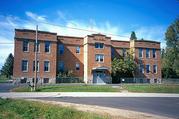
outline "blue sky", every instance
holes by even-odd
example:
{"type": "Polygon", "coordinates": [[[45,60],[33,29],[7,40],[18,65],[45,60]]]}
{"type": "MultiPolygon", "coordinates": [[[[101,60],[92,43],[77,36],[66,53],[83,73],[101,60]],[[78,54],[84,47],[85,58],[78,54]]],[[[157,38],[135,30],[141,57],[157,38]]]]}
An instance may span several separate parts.
{"type": "MultiPolygon", "coordinates": [[[[131,31],[135,31],[138,38],[142,38],[150,40],[161,41],[164,48],[165,44],[164,40],[164,34],[167,28],[179,15],[179,1],[175,0],[5,0],[0,2],[0,43],[5,42],[9,43],[13,42],[14,32],[14,28],[25,28],[34,29],[36,24],[40,25],[39,26],[40,30],[44,30],[53,32],[57,32],[59,35],[63,35],[84,36],[92,32],[86,32],[63,28],[58,26],[54,26],[47,24],[43,24],[46,23],[61,25],[68,27],[74,27],[86,29],[96,31],[101,33],[116,34],[128,37],[111,36],[112,39],[121,40],[127,40],[130,35],[131,31]]],[[[0,44],[0,68],[11,51],[13,54],[13,44],[0,44]]]]}

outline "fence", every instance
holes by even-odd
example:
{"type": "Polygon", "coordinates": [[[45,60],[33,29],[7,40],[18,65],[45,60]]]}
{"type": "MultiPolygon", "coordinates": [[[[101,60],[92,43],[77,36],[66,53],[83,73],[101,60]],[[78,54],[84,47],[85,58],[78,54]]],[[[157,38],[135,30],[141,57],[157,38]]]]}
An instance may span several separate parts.
{"type": "MultiPolygon", "coordinates": [[[[155,83],[170,84],[179,84],[179,78],[175,78],[163,79],[155,79],[139,78],[128,78],[122,77],[124,78],[118,77],[116,77],[112,79],[112,84],[122,84],[129,83],[133,84],[135,83],[146,84],[155,83]]],[[[50,83],[45,83],[41,80],[37,80],[37,85],[45,85],[54,84],[67,83],[65,84],[70,83],[84,83],[84,81],[83,77],[59,77],[61,78],[56,78],[53,83],[49,82],[50,83]]],[[[20,79],[14,80],[14,84],[17,85],[29,85],[33,84],[33,80],[29,80],[28,78],[28,81],[25,77],[25,79],[20,79]]],[[[93,82],[90,82],[90,84],[93,84],[93,82]]]]}
{"type": "Polygon", "coordinates": [[[84,77],[61,77],[56,79],[56,83],[84,83],[83,78],[84,77]]]}
{"type": "Polygon", "coordinates": [[[170,78],[166,79],[162,79],[162,83],[167,84],[179,84],[179,78],[170,78]]]}

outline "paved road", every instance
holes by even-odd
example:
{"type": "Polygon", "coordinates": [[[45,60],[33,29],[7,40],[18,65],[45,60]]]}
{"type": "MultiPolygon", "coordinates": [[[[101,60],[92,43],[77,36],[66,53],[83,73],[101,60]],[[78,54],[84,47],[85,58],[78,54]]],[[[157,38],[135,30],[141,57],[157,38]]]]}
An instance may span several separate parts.
{"type": "Polygon", "coordinates": [[[110,107],[124,109],[137,111],[149,113],[155,114],[159,115],[173,118],[177,118],[179,119],[179,98],[169,97],[130,97],[99,97],[101,98],[95,97],[48,97],[44,98],[39,98],[45,100],[58,101],[69,102],[83,104],[96,105],[110,107]]]}
{"type": "Polygon", "coordinates": [[[8,92],[14,87],[13,84],[14,83],[0,83],[0,92],[8,92]]]}

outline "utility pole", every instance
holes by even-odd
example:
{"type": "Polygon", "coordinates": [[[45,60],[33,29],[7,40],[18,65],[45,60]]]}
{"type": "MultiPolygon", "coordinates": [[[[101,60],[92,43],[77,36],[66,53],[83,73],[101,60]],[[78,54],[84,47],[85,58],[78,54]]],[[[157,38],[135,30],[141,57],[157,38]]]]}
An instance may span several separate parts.
{"type": "Polygon", "coordinates": [[[37,42],[38,38],[38,25],[36,25],[36,34],[35,47],[35,71],[34,84],[34,91],[36,91],[37,84],[36,80],[37,82],[37,53],[38,41],[37,42]]]}

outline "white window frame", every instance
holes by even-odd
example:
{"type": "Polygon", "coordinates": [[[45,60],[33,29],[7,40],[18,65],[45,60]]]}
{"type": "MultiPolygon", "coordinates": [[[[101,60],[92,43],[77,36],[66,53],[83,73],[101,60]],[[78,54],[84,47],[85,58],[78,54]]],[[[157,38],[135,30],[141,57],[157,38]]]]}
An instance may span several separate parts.
{"type": "Polygon", "coordinates": [[[95,54],[95,61],[101,63],[104,63],[104,54],[95,54]],[[100,56],[103,56],[103,61],[100,61],[100,56]],[[96,60],[96,56],[98,55],[99,60],[97,61],[96,60]]]}
{"type": "Polygon", "coordinates": [[[144,58],[143,57],[143,48],[140,48],[139,49],[139,55],[138,53],[139,57],[140,58],[144,58]],[[140,57],[140,49],[142,50],[142,56],[140,57]]]}
{"type": "Polygon", "coordinates": [[[144,74],[144,66],[143,64],[139,64],[139,72],[144,74]],[[142,68],[142,72],[140,72],[141,68],[142,68]],[[142,66],[143,66],[143,67],[142,67],[142,66]]]}
{"type": "MultiPolygon", "coordinates": [[[[38,68],[37,72],[39,72],[40,68],[40,63],[38,59],[37,61],[37,68],[38,66],[37,70],[38,68]]],[[[35,61],[33,61],[33,70],[35,73],[34,64],[35,66],[35,61]]]]}
{"type": "MultiPolygon", "coordinates": [[[[38,48],[37,46],[38,50],[37,48],[37,53],[40,53],[40,42],[38,40],[37,45],[39,44],[38,48]]],[[[36,49],[35,50],[36,46],[36,42],[34,42],[34,53],[36,49]]]]}
{"type": "Polygon", "coordinates": [[[48,42],[49,44],[49,52],[47,52],[45,51],[45,53],[50,53],[51,51],[51,42],[50,41],[45,41],[45,49],[44,50],[46,49],[46,43],[48,42]]]}
{"type": "Polygon", "coordinates": [[[28,60],[24,59],[21,61],[21,71],[24,72],[28,72],[29,64],[28,60]],[[25,70],[22,69],[23,61],[27,61],[27,69],[25,70]]]}
{"type": "Polygon", "coordinates": [[[159,73],[158,72],[158,70],[157,72],[158,68],[156,64],[154,64],[153,67],[153,73],[155,74],[159,73]],[[156,72],[154,73],[154,66],[156,66],[156,72]]]}
{"type": "Polygon", "coordinates": [[[81,50],[80,46],[77,46],[76,49],[76,54],[80,54],[80,50],[81,50]],[[77,52],[78,50],[79,47],[79,52],[77,52]]]}
{"type": "Polygon", "coordinates": [[[75,66],[75,68],[77,71],[80,70],[80,64],[78,63],[76,63],[75,66]],[[79,69],[77,69],[78,67],[79,69]]]}
{"type": "Polygon", "coordinates": [[[25,52],[29,52],[29,41],[27,40],[23,40],[22,45],[22,51],[25,52]],[[27,47],[27,51],[24,51],[24,42],[27,41],[28,43],[27,47]]]}
{"type": "Polygon", "coordinates": [[[156,60],[157,56],[157,51],[154,47],[152,50],[152,58],[155,58],[156,60]],[[155,57],[153,57],[153,53],[155,49],[155,57]]]}
{"type": "Polygon", "coordinates": [[[45,60],[44,63],[44,72],[51,72],[50,71],[50,61],[49,60],[45,60]],[[49,62],[48,68],[49,66],[48,71],[45,71],[45,62],[49,62]]]}
{"type": "Polygon", "coordinates": [[[146,73],[149,74],[151,70],[150,68],[150,64],[147,64],[146,65],[146,73]],[[149,66],[149,72],[147,72],[147,65],[149,66]]]}
{"type": "Polygon", "coordinates": [[[146,48],[146,58],[150,58],[150,50],[151,49],[147,48],[146,48]],[[148,51],[149,54],[149,57],[147,57],[147,49],[148,49],[149,53],[148,51]]]}

